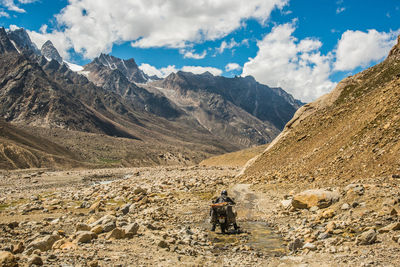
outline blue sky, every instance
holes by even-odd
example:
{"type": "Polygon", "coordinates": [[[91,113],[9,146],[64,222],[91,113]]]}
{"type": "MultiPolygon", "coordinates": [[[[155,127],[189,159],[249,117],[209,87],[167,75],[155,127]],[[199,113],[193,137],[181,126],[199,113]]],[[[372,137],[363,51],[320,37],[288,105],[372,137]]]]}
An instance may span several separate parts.
{"type": "Polygon", "coordinates": [[[0,0],[0,24],[6,28],[24,27],[28,31],[32,40],[40,47],[47,39],[51,40],[66,60],[83,66],[101,53],[108,53],[124,59],[134,58],[146,73],[165,76],[174,71],[182,70],[200,73],[207,70],[216,75],[231,77],[235,75],[252,75],[259,81],[270,86],[279,86],[303,101],[311,101],[328,92],[343,78],[375,64],[383,59],[395,43],[400,27],[400,0],[246,0],[200,0],[196,1],[176,0],[69,0],[0,0]]]}

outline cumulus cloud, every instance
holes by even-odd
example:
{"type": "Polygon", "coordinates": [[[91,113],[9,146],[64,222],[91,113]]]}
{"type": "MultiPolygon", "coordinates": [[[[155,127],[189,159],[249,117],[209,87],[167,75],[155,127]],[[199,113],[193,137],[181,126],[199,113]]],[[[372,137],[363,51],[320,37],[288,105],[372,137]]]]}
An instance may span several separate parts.
{"type": "Polygon", "coordinates": [[[243,45],[248,45],[248,39],[243,39],[240,43],[236,42],[232,37],[230,41],[231,42],[222,41],[220,46],[216,48],[217,53],[221,54],[227,49],[231,49],[235,47],[237,47],[243,45]]]}
{"type": "Polygon", "coordinates": [[[44,43],[48,40],[50,40],[64,59],[69,59],[69,55],[68,50],[72,48],[72,44],[70,40],[61,32],[54,31],[54,32],[49,33],[47,32],[47,28],[45,25],[41,27],[41,31],[39,32],[31,31],[27,30],[27,32],[32,41],[36,44],[36,46],[40,49],[44,43]]]}
{"type": "Polygon", "coordinates": [[[93,58],[102,52],[106,53],[110,52],[114,43],[120,43],[131,40],[133,46],[145,48],[152,47],[160,47],[183,48],[195,43],[222,38],[234,30],[240,27],[243,20],[252,18],[264,23],[269,17],[272,10],[276,8],[281,8],[287,4],[288,0],[252,0],[248,1],[236,0],[221,0],[217,1],[203,0],[194,1],[174,0],[137,0],[133,1],[119,0],[109,1],[87,0],[70,0],[68,5],[56,17],[59,28],[64,29],[63,32],[73,45],[75,51],[81,53],[87,58],[93,58]]]}
{"type": "Polygon", "coordinates": [[[163,78],[167,76],[172,72],[176,73],[180,70],[186,72],[191,72],[195,74],[201,74],[208,71],[212,74],[217,76],[222,74],[222,70],[213,67],[193,66],[183,66],[182,68],[178,69],[174,65],[170,65],[170,66],[158,69],[155,67],[146,63],[144,63],[139,66],[140,69],[150,76],[155,75],[159,77],[163,78]]]}
{"type": "Polygon", "coordinates": [[[220,47],[217,48],[217,51],[221,54],[223,53],[225,49],[232,49],[234,47],[239,46],[239,43],[238,43],[232,38],[230,42],[228,43],[225,41],[222,42],[220,46],[220,47]]]}
{"type": "Polygon", "coordinates": [[[384,58],[396,42],[396,38],[400,31],[394,32],[379,32],[375,30],[368,30],[367,32],[347,30],[347,31],[343,33],[338,43],[336,51],[336,61],[334,65],[335,70],[342,71],[351,70],[360,66],[365,67],[372,62],[375,62],[384,58]]]}
{"type": "Polygon", "coordinates": [[[0,10],[0,17],[4,17],[9,18],[10,17],[8,13],[3,10],[0,10]]]}
{"type": "Polygon", "coordinates": [[[205,58],[206,54],[207,56],[207,51],[205,50],[200,54],[195,53],[193,50],[187,51],[185,49],[181,49],[180,52],[180,53],[184,55],[183,57],[186,58],[197,59],[201,59],[205,58]]]}
{"type": "MultiPolygon", "coordinates": [[[[26,11],[18,6],[14,1],[15,0],[0,0],[0,4],[6,8],[10,11],[12,11],[20,13],[25,13],[26,11]]],[[[29,4],[37,1],[39,0],[18,0],[19,4],[29,4]]],[[[0,17],[9,17],[9,14],[5,12],[2,10],[0,10],[0,17]]]]}
{"type": "Polygon", "coordinates": [[[270,33],[257,43],[259,50],[255,58],[250,58],[243,68],[242,76],[252,75],[259,81],[268,85],[282,88],[297,98],[307,102],[314,100],[318,97],[330,91],[336,85],[329,78],[331,71],[331,66],[332,54],[322,55],[319,50],[322,44],[319,40],[308,38],[298,40],[292,35],[295,30],[295,25],[291,23],[275,26],[270,33]]]}
{"type": "Polygon", "coordinates": [[[167,77],[170,74],[174,72],[176,73],[178,71],[175,66],[176,65],[170,65],[167,67],[166,67],[159,69],[146,63],[144,63],[139,66],[139,67],[143,72],[150,76],[154,76],[155,75],[161,78],[167,77]]]}
{"type": "Polygon", "coordinates": [[[1,0],[0,3],[10,11],[12,11],[20,13],[24,13],[27,12],[23,9],[17,6],[14,2],[14,0],[1,0]]]}
{"type": "Polygon", "coordinates": [[[235,70],[240,70],[241,68],[239,64],[235,63],[228,63],[225,67],[225,69],[227,72],[235,70]]]}

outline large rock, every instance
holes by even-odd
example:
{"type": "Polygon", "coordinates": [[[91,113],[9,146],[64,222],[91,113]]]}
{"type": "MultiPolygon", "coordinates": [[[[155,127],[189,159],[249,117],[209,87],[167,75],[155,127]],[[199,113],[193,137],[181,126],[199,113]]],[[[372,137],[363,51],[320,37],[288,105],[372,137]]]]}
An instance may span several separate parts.
{"type": "Polygon", "coordinates": [[[79,231],[90,231],[91,227],[88,225],[84,223],[79,223],[76,225],[76,229],[77,233],[79,231]]]}
{"type": "Polygon", "coordinates": [[[88,243],[93,239],[97,237],[96,234],[90,231],[81,231],[76,233],[76,237],[74,241],[74,243],[88,243]]]}
{"type": "Polygon", "coordinates": [[[43,265],[43,261],[41,257],[37,255],[34,255],[29,259],[28,264],[30,266],[34,265],[38,266],[42,266],[43,265]]]}
{"type": "Polygon", "coordinates": [[[42,251],[46,251],[50,250],[55,242],[62,238],[58,235],[49,235],[42,238],[38,239],[37,239],[31,242],[27,247],[27,249],[32,249],[34,250],[38,249],[42,251]]]}
{"type": "Polygon", "coordinates": [[[103,226],[108,224],[111,223],[115,223],[116,221],[116,217],[112,215],[106,215],[102,217],[96,221],[90,224],[89,226],[92,227],[99,225],[103,225],[103,226]]]}
{"type": "Polygon", "coordinates": [[[375,243],[377,239],[377,232],[373,229],[367,230],[369,231],[364,232],[357,237],[356,242],[357,245],[369,245],[375,243]]]}
{"type": "Polygon", "coordinates": [[[380,233],[384,233],[392,231],[396,231],[400,230],[400,222],[397,222],[393,223],[379,229],[378,232],[380,233]]]}
{"type": "Polygon", "coordinates": [[[296,239],[288,244],[288,247],[290,251],[294,251],[294,252],[303,247],[303,241],[297,238],[296,239]]]}
{"type": "Polygon", "coordinates": [[[11,267],[18,266],[17,261],[13,254],[7,251],[0,251],[0,266],[11,267]]]}
{"type": "Polygon", "coordinates": [[[328,207],[333,203],[338,201],[340,197],[340,196],[339,192],[335,191],[330,191],[322,189],[314,189],[310,190],[307,190],[295,195],[292,201],[292,206],[297,209],[308,209],[314,206],[318,207],[319,208],[324,208],[328,207]]]}
{"type": "Polygon", "coordinates": [[[74,248],[74,250],[77,246],[68,240],[69,239],[63,238],[65,239],[61,239],[55,242],[52,247],[53,250],[60,249],[67,249],[74,248]]]}
{"type": "Polygon", "coordinates": [[[111,231],[111,232],[107,234],[106,238],[107,240],[114,239],[121,239],[125,237],[125,231],[119,228],[115,228],[115,229],[111,231]]]}
{"type": "Polygon", "coordinates": [[[127,237],[133,237],[131,236],[136,235],[139,228],[139,224],[137,223],[132,223],[128,225],[127,224],[124,228],[125,234],[127,237]]]}

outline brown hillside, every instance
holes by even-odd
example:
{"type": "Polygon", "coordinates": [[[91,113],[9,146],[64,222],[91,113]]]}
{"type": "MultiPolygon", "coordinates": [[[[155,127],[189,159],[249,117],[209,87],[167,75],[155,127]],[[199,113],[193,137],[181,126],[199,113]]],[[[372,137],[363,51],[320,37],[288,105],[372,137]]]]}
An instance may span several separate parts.
{"type": "Polygon", "coordinates": [[[70,151],[44,138],[37,137],[27,133],[24,131],[16,128],[2,119],[0,119],[0,169],[30,168],[53,167],[76,167],[83,166],[83,164],[79,162],[77,156],[70,151]]]}
{"type": "Polygon", "coordinates": [[[246,163],[247,161],[263,152],[266,148],[267,148],[268,144],[264,145],[263,145],[250,148],[234,152],[224,154],[211,157],[206,159],[201,162],[200,161],[200,165],[207,166],[216,166],[239,167],[243,167],[246,163]]]}
{"type": "Polygon", "coordinates": [[[284,132],[273,142],[269,148],[244,170],[244,178],[259,180],[322,181],[326,183],[400,174],[400,144],[399,140],[400,132],[400,36],[397,43],[385,61],[358,74],[343,80],[332,93],[300,109],[286,126],[284,132]]]}

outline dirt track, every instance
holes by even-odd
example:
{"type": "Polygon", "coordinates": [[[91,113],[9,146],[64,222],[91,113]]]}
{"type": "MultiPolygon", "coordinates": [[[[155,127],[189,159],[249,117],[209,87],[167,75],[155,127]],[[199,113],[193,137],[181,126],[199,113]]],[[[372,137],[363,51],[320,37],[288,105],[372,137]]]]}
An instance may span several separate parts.
{"type": "MultiPolygon", "coordinates": [[[[78,266],[113,266],[153,265],[166,266],[283,266],[349,266],[358,262],[368,265],[374,259],[373,255],[384,249],[390,254],[399,252],[396,248],[386,243],[363,247],[351,246],[351,240],[344,240],[351,251],[338,251],[331,253],[323,247],[330,239],[315,242],[320,246],[314,251],[300,249],[296,252],[290,251],[286,245],[308,228],[297,226],[310,215],[303,212],[289,212],[278,207],[280,202],[288,192],[283,186],[281,192],[278,187],[235,183],[235,176],[239,170],[231,168],[201,167],[159,167],[153,168],[86,170],[55,172],[44,170],[5,172],[0,185],[0,205],[1,219],[0,250],[14,250],[21,241],[24,247],[23,251],[14,253],[19,263],[25,264],[38,254],[46,265],[68,264],[78,266]],[[245,233],[237,235],[223,235],[210,232],[207,221],[210,201],[225,187],[237,202],[238,221],[245,233]],[[58,240],[47,249],[40,251],[32,244],[52,235],[58,240]],[[83,228],[94,232],[96,227],[102,230],[87,242],[78,242],[83,228]],[[135,223],[140,227],[135,235],[121,234],[121,230],[135,223]],[[106,222],[99,223],[100,218],[106,218],[106,222]]],[[[390,256],[387,261],[375,261],[376,265],[397,266],[390,256]]]]}

